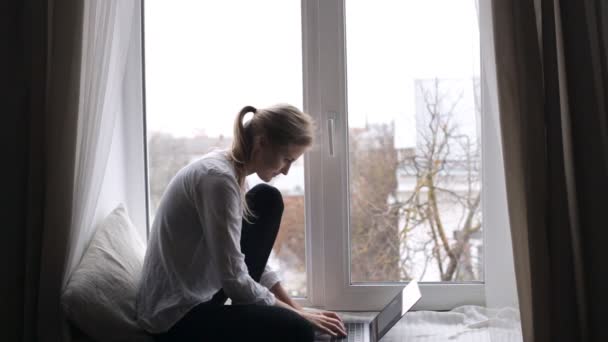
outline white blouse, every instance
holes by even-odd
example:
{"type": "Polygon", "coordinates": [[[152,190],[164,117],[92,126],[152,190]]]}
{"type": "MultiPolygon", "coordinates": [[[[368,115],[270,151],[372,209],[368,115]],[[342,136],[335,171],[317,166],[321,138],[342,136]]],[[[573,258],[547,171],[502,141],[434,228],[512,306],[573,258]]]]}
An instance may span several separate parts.
{"type": "Polygon", "coordinates": [[[153,222],[137,295],[137,312],[139,325],[150,333],[165,332],[197,304],[210,300],[221,287],[234,304],[250,304],[275,305],[275,296],[268,290],[279,281],[278,276],[266,266],[259,285],[250,277],[240,246],[242,219],[241,193],[235,175],[234,167],[227,158],[227,151],[214,151],[182,168],[171,181],[162,197],[153,222]]]}

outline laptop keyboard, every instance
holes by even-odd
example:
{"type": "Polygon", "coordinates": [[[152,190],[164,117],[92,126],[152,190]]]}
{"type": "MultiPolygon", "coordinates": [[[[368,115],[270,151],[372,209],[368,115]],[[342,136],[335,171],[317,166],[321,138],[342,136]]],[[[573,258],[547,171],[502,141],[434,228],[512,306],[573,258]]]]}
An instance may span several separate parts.
{"type": "Polygon", "coordinates": [[[368,324],[362,323],[345,323],[346,329],[348,335],[345,337],[333,337],[330,341],[343,342],[364,342],[364,330],[368,324]]]}

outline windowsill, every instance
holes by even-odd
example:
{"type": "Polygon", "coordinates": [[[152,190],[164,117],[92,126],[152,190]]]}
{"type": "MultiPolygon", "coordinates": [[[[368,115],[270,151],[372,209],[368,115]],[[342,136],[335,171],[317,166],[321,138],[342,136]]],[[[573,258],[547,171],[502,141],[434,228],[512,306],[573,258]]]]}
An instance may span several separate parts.
{"type": "MultiPolygon", "coordinates": [[[[489,342],[495,339],[508,342],[522,342],[521,325],[518,310],[512,308],[490,309],[484,307],[468,305],[456,308],[450,311],[410,311],[378,342],[395,341],[423,342],[456,341],[472,341],[489,342]]],[[[362,312],[342,311],[337,313],[344,319],[349,319],[366,322],[371,321],[377,312],[362,312]]]]}

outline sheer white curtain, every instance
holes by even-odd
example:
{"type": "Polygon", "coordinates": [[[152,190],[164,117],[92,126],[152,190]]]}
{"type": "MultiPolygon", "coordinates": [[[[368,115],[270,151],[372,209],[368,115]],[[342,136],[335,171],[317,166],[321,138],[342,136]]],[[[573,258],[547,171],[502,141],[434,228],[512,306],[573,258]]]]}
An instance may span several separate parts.
{"type": "Polygon", "coordinates": [[[94,231],[94,219],[110,153],[118,121],[124,113],[123,89],[132,25],[135,13],[135,0],[99,0],[84,2],[84,10],[82,60],[80,84],[80,96],[76,151],[72,221],[69,239],[69,249],[63,285],[67,283],[71,272],[77,265],[94,231]]]}
{"type": "MultiPolygon", "coordinates": [[[[141,76],[140,5],[140,0],[87,0],[82,2],[76,0],[49,2],[50,39],[48,63],[49,67],[46,165],[45,227],[42,238],[40,282],[38,305],[38,339],[46,341],[68,341],[70,337],[60,306],[60,296],[72,272],[78,264],[93,234],[97,221],[118,202],[127,202],[130,198],[145,203],[145,196],[142,192],[139,199],[128,195],[127,162],[135,155],[127,151],[129,142],[137,141],[137,137],[129,137],[125,127],[129,122],[140,121],[136,128],[141,128],[143,124],[141,113],[141,76]]],[[[136,162],[138,172],[143,164],[143,153],[139,153],[140,162],[136,162]]],[[[138,134],[143,145],[143,129],[138,134]]]]}
{"type": "Polygon", "coordinates": [[[494,35],[492,25],[491,0],[480,0],[480,17],[481,60],[482,76],[481,84],[482,102],[482,130],[486,141],[492,142],[483,147],[484,151],[483,158],[489,159],[484,165],[487,169],[484,175],[486,182],[483,187],[489,187],[492,197],[486,199],[484,210],[487,227],[500,233],[492,236],[492,240],[486,242],[490,244],[488,251],[491,255],[494,267],[486,270],[486,306],[491,307],[500,307],[509,306],[516,307],[518,303],[508,211],[505,181],[504,162],[502,150],[501,130],[500,126],[496,77],[496,58],[494,50],[494,35]]]}
{"type": "Polygon", "coordinates": [[[492,266],[485,269],[485,278],[486,288],[485,293],[489,319],[488,326],[489,340],[493,342],[504,341],[515,342],[522,341],[520,317],[512,245],[510,222],[508,212],[503,153],[499,113],[496,66],[496,58],[494,46],[494,35],[491,0],[478,0],[478,9],[480,33],[482,79],[481,84],[482,132],[485,141],[490,143],[483,146],[484,170],[484,223],[485,229],[492,229],[494,234],[486,234],[485,244],[486,250],[486,257],[492,266]]]}

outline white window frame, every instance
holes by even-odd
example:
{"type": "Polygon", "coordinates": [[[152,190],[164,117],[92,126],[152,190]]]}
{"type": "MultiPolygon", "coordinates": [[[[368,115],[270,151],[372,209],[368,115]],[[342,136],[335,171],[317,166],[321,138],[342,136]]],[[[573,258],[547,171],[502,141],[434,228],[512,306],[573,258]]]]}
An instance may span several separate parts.
{"type": "MultiPolygon", "coordinates": [[[[346,77],[345,0],[302,0],[304,109],[314,117],[318,126],[318,136],[314,147],[305,156],[306,216],[307,298],[298,300],[301,304],[333,310],[380,310],[404,284],[400,283],[376,283],[350,284],[349,228],[349,207],[347,195],[349,190],[348,171],[348,133],[346,77]]],[[[423,296],[414,309],[439,310],[448,310],[461,305],[485,305],[485,290],[486,284],[484,280],[478,282],[464,283],[453,282],[449,283],[427,282],[419,283],[423,296]]],[[[498,144],[498,136],[489,134],[488,123],[482,116],[482,206],[484,227],[504,226],[504,222],[496,222],[499,215],[487,216],[486,205],[496,197],[496,184],[500,184],[499,174],[485,172],[487,163],[495,163],[500,154],[487,155],[486,150],[495,151],[498,144]],[[489,144],[493,148],[486,149],[489,144]]],[[[501,243],[493,229],[484,229],[484,266],[486,270],[501,259],[501,255],[493,252],[501,243]]]]}

